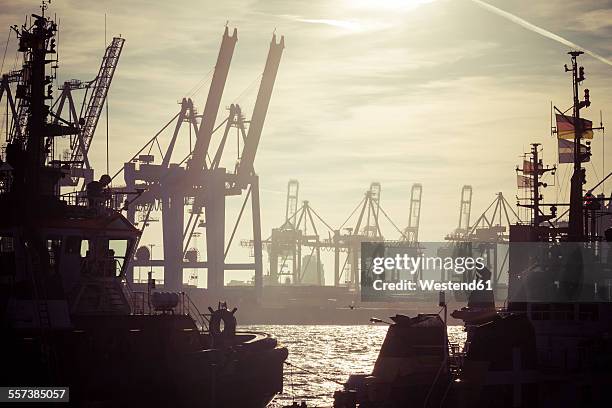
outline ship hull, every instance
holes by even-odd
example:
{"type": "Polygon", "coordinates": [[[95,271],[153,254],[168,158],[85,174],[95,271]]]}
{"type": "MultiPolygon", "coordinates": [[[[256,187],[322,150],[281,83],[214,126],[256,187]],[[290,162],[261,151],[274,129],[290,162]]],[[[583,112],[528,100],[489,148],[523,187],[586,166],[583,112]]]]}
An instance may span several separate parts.
{"type": "Polygon", "coordinates": [[[8,330],[2,341],[3,372],[0,383],[18,386],[66,386],[70,388],[70,405],[81,407],[167,407],[265,407],[282,388],[283,364],[287,356],[287,349],[277,344],[276,340],[261,333],[238,333],[232,338],[214,340],[195,329],[187,316],[173,315],[132,316],[93,316],[75,319],[73,328],[60,330],[18,329],[8,330]]]}

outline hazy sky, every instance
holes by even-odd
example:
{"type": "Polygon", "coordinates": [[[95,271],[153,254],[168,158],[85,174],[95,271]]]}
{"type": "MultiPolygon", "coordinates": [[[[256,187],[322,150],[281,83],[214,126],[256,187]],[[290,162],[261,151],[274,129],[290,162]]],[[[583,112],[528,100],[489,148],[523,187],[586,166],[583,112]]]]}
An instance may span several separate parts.
{"type": "MultiPolygon", "coordinates": [[[[111,169],[116,169],[179,110],[176,102],[197,86],[213,67],[225,23],[238,28],[238,40],[222,106],[227,106],[247,89],[240,101],[249,117],[272,32],[285,35],[286,45],[255,165],[261,179],[264,235],[283,220],[286,183],[290,177],[300,180],[300,193],[332,226],[340,225],[360,199],[371,181],[382,182],[382,206],[401,227],[406,226],[410,185],[417,181],[424,185],[420,239],[438,241],[457,225],[460,186],[470,183],[474,188],[473,216],[477,217],[500,190],[514,203],[516,192],[515,166],[531,141],[543,142],[545,160],[556,161],[555,139],[550,136],[550,101],[565,109],[571,104],[570,76],[563,72],[569,48],[500,17],[469,0],[183,1],[52,1],[51,10],[60,20],[60,80],[94,78],[104,49],[104,13],[107,17],[108,36],[121,34],[127,40],[110,95],[110,119],[111,169]]],[[[490,0],[496,6],[607,57],[612,57],[612,2],[588,0],[490,0]]],[[[598,121],[600,110],[612,118],[612,67],[586,55],[583,59],[593,104],[586,115],[598,121]]],[[[22,22],[26,13],[36,9],[38,1],[1,1],[0,27],[22,22]]],[[[102,170],[105,161],[104,126],[101,122],[93,148],[93,162],[102,170]]],[[[598,177],[602,176],[602,136],[595,135],[593,164],[598,177]]],[[[192,98],[202,111],[208,86],[207,81],[192,98]]],[[[15,56],[13,40],[3,69],[11,68],[15,56]]],[[[612,162],[612,140],[606,146],[608,162],[612,162]]],[[[385,227],[388,239],[398,237],[391,228],[385,227]]],[[[548,188],[547,197],[555,200],[556,188],[548,188]]],[[[567,176],[564,164],[558,177],[567,176]]],[[[591,180],[596,180],[590,164],[591,180]]]]}

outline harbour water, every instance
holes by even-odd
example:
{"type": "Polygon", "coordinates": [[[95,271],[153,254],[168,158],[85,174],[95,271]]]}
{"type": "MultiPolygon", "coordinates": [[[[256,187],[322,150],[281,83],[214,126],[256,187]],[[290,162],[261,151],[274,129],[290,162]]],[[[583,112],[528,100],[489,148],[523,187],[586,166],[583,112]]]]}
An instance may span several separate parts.
{"type": "MultiPolygon", "coordinates": [[[[268,407],[276,408],[296,402],[305,401],[309,407],[331,407],[333,403],[333,392],[342,387],[338,383],[346,381],[350,373],[367,373],[371,372],[388,327],[384,325],[354,325],[346,326],[318,325],[266,325],[262,326],[244,326],[240,329],[266,332],[274,336],[289,349],[288,361],[291,365],[285,365],[284,390],[268,407]]],[[[448,326],[449,342],[463,344],[465,337],[462,326],[448,326]]]]}

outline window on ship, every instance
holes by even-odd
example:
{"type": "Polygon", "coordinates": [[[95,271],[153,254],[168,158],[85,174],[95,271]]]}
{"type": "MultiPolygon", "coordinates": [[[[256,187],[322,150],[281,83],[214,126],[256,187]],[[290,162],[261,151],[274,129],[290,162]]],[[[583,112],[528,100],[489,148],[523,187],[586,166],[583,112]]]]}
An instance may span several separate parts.
{"type": "Polygon", "coordinates": [[[116,277],[120,275],[124,267],[129,246],[129,242],[127,239],[89,238],[82,239],[79,237],[71,237],[75,239],[67,246],[67,251],[80,254],[83,274],[102,277],[116,277]]]}
{"type": "Polygon", "coordinates": [[[14,242],[12,236],[4,236],[0,235],[0,275],[5,276],[11,276],[15,274],[16,270],[15,265],[15,261],[14,242]]]}

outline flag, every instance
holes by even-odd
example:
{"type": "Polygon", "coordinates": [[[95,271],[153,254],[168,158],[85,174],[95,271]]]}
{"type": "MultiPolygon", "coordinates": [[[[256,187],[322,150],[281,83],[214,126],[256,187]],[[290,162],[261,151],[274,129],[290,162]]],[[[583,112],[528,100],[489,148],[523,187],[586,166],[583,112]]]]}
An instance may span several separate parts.
{"type": "MultiPolygon", "coordinates": [[[[524,160],[523,163],[523,168],[522,170],[524,174],[532,174],[534,171],[534,164],[529,160],[524,160]]],[[[542,170],[543,169],[543,165],[542,163],[538,163],[538,167],[537,165],[538,170],[542,170]]]]}
{"type": "Polygon", "coordinates": [[[531,188],[533,185],[531,177],[521,175],[517,175],[517,187],[520,188],[531,188]]]}
{"type": "MultiPolygon", "coordinates": [[[[574,139],[575,135],[574,126],[574,118],[558,114],[556,114],[557,137],[560,139],[574,139]]],[[[582,124],[582,139],[593,139],[592,121],[581,118],[582,124]]]]}
{"type": "MultiPolygon", "coordinates": [[[[558,147],[559,163],[574,163],[574,141],[572,140],[558,139],[558,147]]],[[[587,146],[580,144],[581,158],[581,162],[590,162],[590,154],[589,150],[587,146]]]]}

